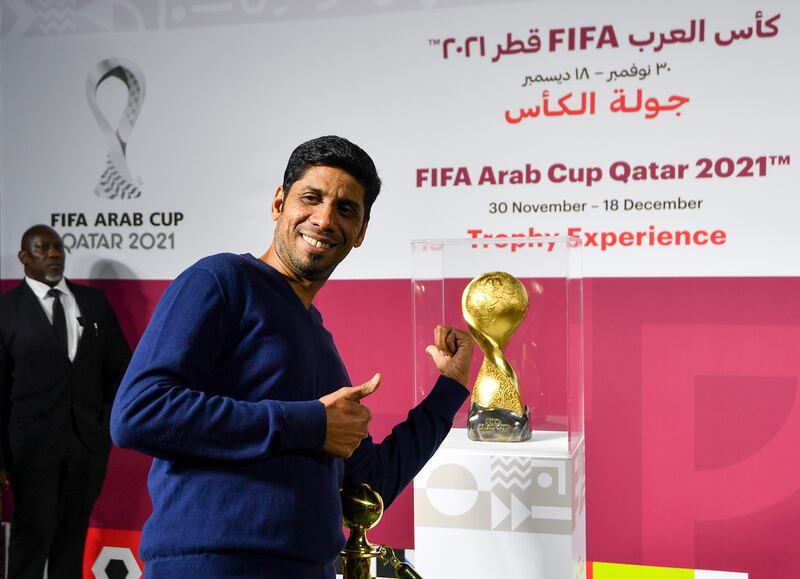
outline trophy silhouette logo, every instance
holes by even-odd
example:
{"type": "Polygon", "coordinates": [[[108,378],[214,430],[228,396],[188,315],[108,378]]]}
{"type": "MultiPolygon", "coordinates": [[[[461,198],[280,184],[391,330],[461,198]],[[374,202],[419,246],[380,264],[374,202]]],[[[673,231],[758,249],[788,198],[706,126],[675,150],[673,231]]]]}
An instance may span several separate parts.
{"type": "Polygon", "coordinates": [[[474,278],[466,287],[462,295],[462,313],[471,333],[485,355],[473,388],[468,419],[468,437],[474,441],[519,442],[530,439],[529,418],[531,412],[521,399],[517,375],[503,354],[503,350],[525,317],[529,307],[528,293],[522,283],[513,276],[504,272],[489,272],[474,278]]]}
{"type": "Polygon", "coordinates": [[[87,99],[93,114],[104,135],[107,145],[107,154],[105,168],[95,188],[95,193],[98,197],[113,199],[133,199],[141,196],[141,192],[127,164],[126,151],[129,139],[142,107],[145,94],[145,81],[143,73],[133,62],[120,58],[109,58],[98,63],[89,73],[86,84],[87,99]],[[116,131],[100,110],[97,101],[97,90],[102,83],[113,76],[123,82],[128,91],[127,103],[116,131]]]}

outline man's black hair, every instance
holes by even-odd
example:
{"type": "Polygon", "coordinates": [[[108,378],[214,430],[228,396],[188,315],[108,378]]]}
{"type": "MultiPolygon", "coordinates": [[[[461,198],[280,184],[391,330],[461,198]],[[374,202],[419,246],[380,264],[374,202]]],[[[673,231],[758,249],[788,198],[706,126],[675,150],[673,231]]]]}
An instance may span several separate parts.
{"type": "Polygon", "coordinates": [[[369,218],[371,207],[380,192],[381,182],[373,161],[365,151],[345,138],[331,135],[313,139],[303,143],[294,149],[290,157],[284,174],[283,183],[284,200],[294,182],[301,180],[310,166],[328,166],[341,169],[352,175],[365,191],[365,219],[369,218]]]}
{"type": "Polygon", "coordinates": [[[21,240],[21,251],[29,251],[32,238],[37,235],[44,233],[51,233],[60,238],[61,236],[50,226],[43,224],[37,224],[28,228],[23,234],[21,240]]]}

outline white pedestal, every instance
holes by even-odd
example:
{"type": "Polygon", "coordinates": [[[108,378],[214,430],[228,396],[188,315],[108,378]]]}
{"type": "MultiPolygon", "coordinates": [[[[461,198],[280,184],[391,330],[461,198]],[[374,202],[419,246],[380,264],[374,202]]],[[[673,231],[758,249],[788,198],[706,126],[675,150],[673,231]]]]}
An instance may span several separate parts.
{"type": "Polygon", "coordinates": [[[586,575],[584,449],[582,442],[570,456],[566,432],[534,431],[532,440],[524,443],[489,443],[468,441],[466,429],[453,429],[437,452],[414,480],[415,538],[415,567],[425,579],[452,579],[456,577],[495,577],[499,579],[584,579],[586,575]]]}

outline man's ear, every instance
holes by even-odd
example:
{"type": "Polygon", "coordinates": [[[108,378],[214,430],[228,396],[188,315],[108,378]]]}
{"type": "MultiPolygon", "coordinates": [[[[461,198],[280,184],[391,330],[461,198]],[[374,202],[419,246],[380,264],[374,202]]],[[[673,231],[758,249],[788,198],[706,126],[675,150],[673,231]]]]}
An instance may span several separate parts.
{"type": "Polygon", "coordinates": [[[21,249],[18,253],[18,258],[21,264],[26,265],[28,255],[27,251],[21,249]]]}
{"type": "Polygon", "coordinates": [[[361,229],[354,242],[353,246],[357,248],[362,244],[365,237],[369,221],[368,216],[364,221],[361,229]]]}
{"type": "Polygon", "coordinates": [[[276,221],[283,209],[284,200],[283,187],[279,186],[276,191],[271,207],[271,212],[273,221],[276,221]]]}

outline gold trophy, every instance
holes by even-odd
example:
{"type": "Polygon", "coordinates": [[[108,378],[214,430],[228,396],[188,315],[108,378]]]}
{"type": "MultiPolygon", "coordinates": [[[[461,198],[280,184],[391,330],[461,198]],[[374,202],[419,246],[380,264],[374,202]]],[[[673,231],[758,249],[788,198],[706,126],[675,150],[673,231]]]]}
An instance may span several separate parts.
{"type": "Polygon", "coordinates": [[[367,540],[366,531],[374,527],[381,519],[383,512],[383,501],[379,494],[367,484],[363,483],[355,487],[343,489],[340,494],[344,526],[350,530],[350,535],[341,554],[344,579],[371,579],[370,564],[372,558],[380,557],[393,569],[398,579],[422,579],[409,563],[399,561],[390,547],[386,546],[373,545],[367,540]]]}
{"type": "Polygon", "coordinates": [[[503,272],[489,272],[474,278],[466,287],[462,295],[462,314],[473,336],[484,354],[484,360],[481,366],[472,392],[468,423],[468,436],[473,441],[518,442],[530,439],[529,419],[530,410],[521,400],[518,381],[516,373],[503,355],[503,350],[513,334],[525,317],[529,306],[528,294],[522,283],[510,274],[503,272]]]}

